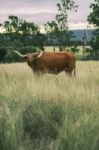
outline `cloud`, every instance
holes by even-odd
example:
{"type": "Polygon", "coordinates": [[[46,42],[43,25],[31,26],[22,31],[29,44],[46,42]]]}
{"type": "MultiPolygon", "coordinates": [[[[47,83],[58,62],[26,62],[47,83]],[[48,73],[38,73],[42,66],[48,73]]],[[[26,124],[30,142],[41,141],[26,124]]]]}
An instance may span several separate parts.
{"type": "MultiPolygon", "coordinates": [[[[56,4],[61,1],[59,0],[0,0],[0,21],[3,22],[7,19],[9,15],[15,15],[22,19],[24,19],[28,21],[35,22],[37,24],[42,25],[48,21],[50,21],[54,19],[56,12],[57,14],[57,9],[56,4]]],[[[90,3],[94,1],[95,0],[76,0],[75,3],[79,5],[77,14],[76,12],[75,14],[74,12],[69,15],[69,22],[86,22],[87,18],[88,15],[90,11],[89,7],[90,3]]]]}
{"type": "Polygon", "coordinates": [[[56,5],[58,1],[59,0],[53,0],[55,1],[51,0],[50,1],[46,0],[20,0],[22,1],[18,0],[1,0],[0,5],[0,13],[10,13],[10,12],[14,13],[15,12],[22,13],[26,12],[24,13],[30,13],[30,12],[34,13],[41,12],[56,12],[57,8],[56,9],[56,5]]]}
{"type": "Polygon", "coordinates": [[[89,25],[88,22],[71,22],[68,24],[69,28],[70,29],[74,30],[81,29],[93,29],[95,27],[93,25],[89,25]]]}
{"type": "Polygon", "coordinates": [[[59,0],[53,0],[55,1],[51,0],[49,1],[47,0],[1,0],[0,3],[0,21],[3,22],[7,19],[9,15],[15,15],[19,17],[19,18],[21,17],[23,19],[27,20],[32,21],[39,24],[40,25],[44,24],[45,23],[49,20],[49,21],[54,19],[55,13],[57,12],[57,8],[56,5],[58,1],[59,0]]]}
{"type": "MultiPolygon", "coordinates": [[[[55,19],[55,14],[53,13],[49,13],[44,12],[40,13],[30,13],[32,14],[23,13],[19,14],[21,13],[14,13],[15,16],[19,16],[17,17],[24,20],[24,19],[30,22],[34,22],[36,24],[40,25],[44,25],[44,24],[48,22],[46,21],[51,21],[55,19]]],[[[0,20],[2,20],[2,24],[5,20],[8,20],[8,16],[13,15],[9,13],[10,14],[3,14],[1,15],[0,13],[0,20]]]]}
{"type": "Polygon", "coordinates": [[[53,13],[36,13],[34,14],[30,14],[32,15],[28,14],[30,15],[26,14],[20,15],[21,18],[26,18],[27,21],[31,21],[35,23],[40,25],[44,25],[44,24],[48,22],[46,21],[50,21],[54,20],[55,14],[53,13]]]}

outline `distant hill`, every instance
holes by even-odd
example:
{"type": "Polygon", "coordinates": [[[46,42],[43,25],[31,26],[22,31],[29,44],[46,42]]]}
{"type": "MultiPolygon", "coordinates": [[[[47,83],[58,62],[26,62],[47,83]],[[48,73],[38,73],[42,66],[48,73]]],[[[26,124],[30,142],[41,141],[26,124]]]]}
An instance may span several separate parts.
{"type": "Polygon", "coordinates": [[[88,41],[91,39],[93,31],[95,30],[91,29],[79,29],[81,30],[77,29],[79,30],[71,30],[74,34],[75,38],[72,38],[74,39],[72,40],[79,41],[77,40],[82,41],[85,33],[86,36],[88,41]]]}

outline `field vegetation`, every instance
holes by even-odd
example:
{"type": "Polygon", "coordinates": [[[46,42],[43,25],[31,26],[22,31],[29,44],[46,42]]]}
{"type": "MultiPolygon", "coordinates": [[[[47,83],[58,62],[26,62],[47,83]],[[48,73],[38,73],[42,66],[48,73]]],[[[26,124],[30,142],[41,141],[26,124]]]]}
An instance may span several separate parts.
{"type": "Polygon", "coordinates": [[[51,75],[47,74],[40,77],[36,77],[26,63],[0,64],[0,150],[98,150],[99,148],[99,62],[95,61],[77,61],[77,73],[76,77],[71,78],[68,76],[66,76],[64,72],[57,75],[51,75]]]}

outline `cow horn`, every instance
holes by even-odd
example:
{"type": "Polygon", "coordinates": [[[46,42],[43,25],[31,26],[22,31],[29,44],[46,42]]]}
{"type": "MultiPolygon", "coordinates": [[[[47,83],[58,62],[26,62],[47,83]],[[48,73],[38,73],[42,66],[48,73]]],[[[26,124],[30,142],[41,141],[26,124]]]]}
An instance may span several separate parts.
{"type": "Polygon", "coordinates": [[[14,52],[19,55],[19,56],[23,58],[27,58],[27,55],[23,55],[17,51],[16,50],[12,51],[14,52]]]}
{"type": "Polygon", "coordinates": [[[38,56],[37,58],[40,58],[42,56],[43,52],[44,51],[41,51],[38,56]]]}

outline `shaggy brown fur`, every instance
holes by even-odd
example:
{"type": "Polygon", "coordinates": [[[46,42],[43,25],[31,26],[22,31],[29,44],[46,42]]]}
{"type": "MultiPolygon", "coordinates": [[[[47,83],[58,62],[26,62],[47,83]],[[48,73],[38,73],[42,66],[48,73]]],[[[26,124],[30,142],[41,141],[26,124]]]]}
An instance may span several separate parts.
{"type": "MultiPolygon", "coordinates": [[[[74,75],[75,75],[76,59],[74,53],[70,52],[43,52],[42,54],[38,53],[32,53],[25,55],[20,54],[20,52],[19,55],[22,57],[23,56],[23,58],[27,59],[27,62],[29,66],[30,66],[33,71],[34,72],[40,74],[38,73],[42,74],[47,73],[52,73],[57,74],[63,71],[64,71],[70,75],[71,75],[74,69],[74,75]]],[[[18,54],[18,52],[16,52],[17,54],[18,54]]]]}

